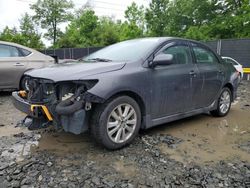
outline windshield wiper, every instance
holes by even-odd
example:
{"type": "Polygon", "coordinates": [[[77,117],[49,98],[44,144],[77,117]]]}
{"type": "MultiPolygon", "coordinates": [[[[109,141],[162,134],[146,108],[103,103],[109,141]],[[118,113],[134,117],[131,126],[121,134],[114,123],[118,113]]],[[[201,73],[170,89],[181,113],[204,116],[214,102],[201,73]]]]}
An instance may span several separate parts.
{"type": "Polygon", "coordinates": [[[94,61],[105,62],[110,62],[113,60],[102,58],[93,58],[89,59],[86,60],[90,61],[94,61]]]}

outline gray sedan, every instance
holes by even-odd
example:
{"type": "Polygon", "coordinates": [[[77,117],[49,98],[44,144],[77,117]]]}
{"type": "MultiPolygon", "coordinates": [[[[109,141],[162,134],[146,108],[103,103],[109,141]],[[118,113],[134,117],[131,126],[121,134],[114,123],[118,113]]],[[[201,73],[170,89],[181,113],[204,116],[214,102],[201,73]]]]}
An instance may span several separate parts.
{"type": "Polygon", "coordinates": [[[54,59],[51,57],[43,54],[37,51],[18,44],[8,42],[0,41],[0,90],[25,88],[25,84],[26,80],[24,73],[29,70],[37,68],[42,68],[49,65],[54,63],[54,59]]]}
{"type": "Polygon", "coordinates": [[[102,49],[84,58],[82,62],[65,64],[60,64],[46,68],[30,71],[27,75],[29,88],[26,92],[13,92],[13,104],[20,110],[28,114],[32,121],[28,128],[34,129],[45,127],[52,124],[57,128],[61,128],[68,132],[79,134],[89,129],[95,139],[109,149],[118,149],[132,142],[140,129],[146,129],[161,124],[202,113],[210,113],[215,116],[224,116],[228,114],[232,102],[235,98],[238,85],[238,73],[232,65],[223,63],[221,57],[216,54],[204,44],[194,41],[176,38],[145,38],[121,42],[102,49]]]}

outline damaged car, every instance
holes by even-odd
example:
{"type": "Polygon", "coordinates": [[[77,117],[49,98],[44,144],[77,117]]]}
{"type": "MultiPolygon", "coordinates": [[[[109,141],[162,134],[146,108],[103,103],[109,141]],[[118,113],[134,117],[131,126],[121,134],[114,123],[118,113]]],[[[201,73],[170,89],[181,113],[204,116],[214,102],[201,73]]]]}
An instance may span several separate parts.
{"type": "Polygon", "coordinates": [[[223,116],[227,115],[235,98],[238,85],[238,73],[232,65],[223,63],[221,57],[215,53],[208,47],[200,42],[177,38],[162,37],[158,38],[147,38],[124,41],[104,48],[82,59],[82,61],[55,65],[45,68],[33,70],[26,73],[28,89],[12,93],[14,107],[27,114],[32,121],[26,125],[31,129],[38,129],[52,125],[56,128],[75,134],[80,134],[86,131],[90,131],[94,139],[108,149],[118,149],[132,142],[140,129],[147,129],[161,124],[202,113],[209,113],[215,116],[223,116]]]}

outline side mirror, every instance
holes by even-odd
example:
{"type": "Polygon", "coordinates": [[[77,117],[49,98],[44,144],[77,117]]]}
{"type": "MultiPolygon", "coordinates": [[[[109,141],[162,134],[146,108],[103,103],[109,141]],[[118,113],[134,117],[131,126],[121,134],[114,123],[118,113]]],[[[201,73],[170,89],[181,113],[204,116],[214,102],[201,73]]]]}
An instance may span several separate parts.
{"type": "Polygon", "coordinates": [[[158,55],[154,57],[156,58],[154,58],[152,63],[153,67],[159,65],[163,66],[173,64],[173,59],[174,59],[172,54],[158,54],[158,55]]]}

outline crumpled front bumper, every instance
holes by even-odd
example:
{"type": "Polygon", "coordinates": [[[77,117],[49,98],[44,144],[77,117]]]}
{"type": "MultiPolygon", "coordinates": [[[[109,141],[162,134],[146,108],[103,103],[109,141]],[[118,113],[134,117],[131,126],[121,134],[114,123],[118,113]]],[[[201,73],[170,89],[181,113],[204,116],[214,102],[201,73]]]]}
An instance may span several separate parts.
{"type": "Polygon", "coordinates": [[[22,112],[26,114],[31,118],[32,118],[32,124],[36,124],[35,127],[39,129],[44,127],[43,124],[48,124],[48,123],[52,124],[56,126],[56,128],[63,128],[65,132],[70,132],[75,134],[79,134],[85,132],[88,128],[88,120],[86,111],[83,109],[79,110],[72,114],[65,116],[67,115],[60,115],[62,116],[55,115],[55,118],[51,115],[56,113],[55,112],[51,112],[49,111],[50,107],[45,104],[31,104],[28,100],[21,96],[22,93],[18,92],[13,92],[12,95],[12,102],[15,107],[16,108],[22,112]]]}
{"type": "Polygon", "coordinates": [[[25,99],[20,96],[20,92],[13,92],[12,95],[12,102],[15,107],[16,108],[21,111],[28,115],[29,117],[36,118],[42,118],[46,117],[48,121],[53,121],[52,115],[51,114],[48,109],[46,105],[38,104],[32,104],[30,103],[25,99]]]}

